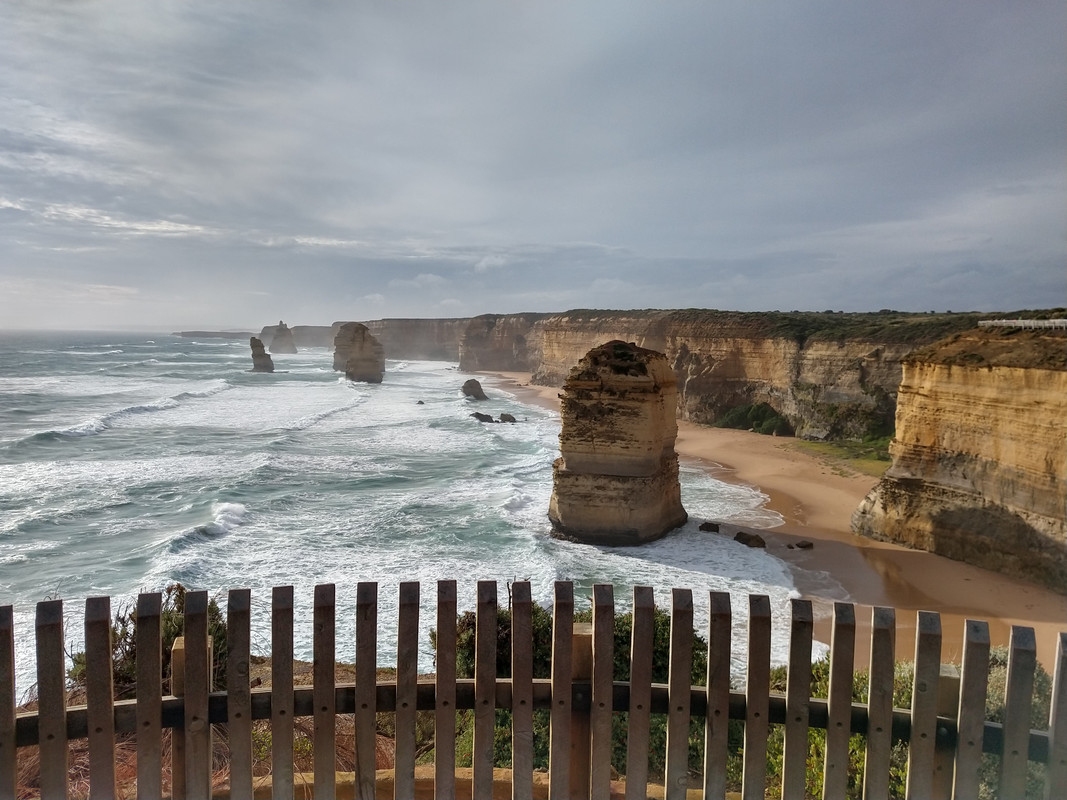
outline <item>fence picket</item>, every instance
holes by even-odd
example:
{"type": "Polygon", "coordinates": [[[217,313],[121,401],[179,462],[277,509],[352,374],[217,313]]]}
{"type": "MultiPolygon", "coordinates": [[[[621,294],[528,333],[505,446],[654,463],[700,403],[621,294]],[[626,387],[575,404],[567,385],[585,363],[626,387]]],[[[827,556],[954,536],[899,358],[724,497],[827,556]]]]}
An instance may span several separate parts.
{"type": "Polygon", "coordinates": [[[704,800],[724,800],[726,789],[726,771],[727,759],[732,646],[732,619],[730,594],[725,592],[711,592],[709,599],[707,706],[705,726],[704,800]]]}
{"type": "Polygon", "coordinates": [[[895,676],[895,612],[893,608],[873,607],[872,612],[868,699],[868,725],[864,769],[864,781],[863,794],[864,800],[888,800],[889,792],[894,680],[895,676]]]}
{"type": "Polygon", "coordinates": [[[934,761],[937,719],[937,706],[940,670],[941,636],[940,614],[919,610],[917,622],[913,688],[911,706],[911,726],[906,784],[906,797],[910,800],[924,800],[933,796],[934,761]]]}
{"type": "Polygon", "coordinates": [[[744,741],[742,791],[743,800],[763,800],[765,794],[767,742],[769,731],[769,678],[770,662],[771,618],[769,597],[762,595],[750,595],[749,602],[748,657],[746,691],[746,711],[744,741]]]}
{"type": "Polygon", "coordinates": [[[653,648],[648,646],[654,635],[654,595],[652,587],[634,586],[633,591],[633,605],[630,652],[630,697],[628,717],[626,787],[626,800],[645,800],[648,775],[648,757],[649,745],[653,648]]]}
{"type": "Polygon", "coordinates": [[[415,797],[416,702],[417,698],[419,615],[420,594],[418,582],[402,582],[399,587],[399,599],[397,625],[396,696],[395,727],[394,798],[415,797]]]}
{"type": "Polygon", "coordinates": [[[692,592],[687,589],[673,589],[670,631],[669,672],[669,705],[667,727],[665,782],[665,800],[685,800],[688,784],[688,755],[693,637],[693,605],[692,592]]]}
{"type": "Polygon", "coordinates": [[[614,650],[614,608],[613,587],[609,584],[596,584],[593,588],[593,656],[590,767],[590,800],[609,800],[611,771],[614,650]]]}
{"type": "Polygon", "coordinates": [[[1005,696],[1003,731],[1003,745],[999,786],[999,796],[1007,798],[1023,797],[1025,793],[1029,740],[1031,706],[1036,665],[1036,642],[1033,628],[1013,625],[1011,629],[1005,696]]]}
{"type": "Polygon", "coordinates": [[[229,590],[227,603],[227,729],[230,754],[230,800],[252,800],[253,793],[252,774],[252,720],[250,674],[250,591],[246,589],[229,590]]]}
{"type": "Polygon", "coordinates": [[[8,605],[0,607],[0,797],[15,797],[17,776],[16,709],[14,620],[13,607],[8,605]]]}
{"type": "Polygon", "coordinates": [[[1050,736],[1048,768],[1046,778],[1045,800],[1067,797],[1067,633],[1060,633],[1058,638],[1052,690],[1052,701],[1050,706],[1049,729],[1050,736]]]}
{"type": "Polygon", "coordinates": [[[114,702],[111,616],[110,597],[90,597],[85,600],[84,632],[85,636],[85,671],[90,777],[90,800],[114,800],[116,790],[114,702]]]}
{"type": "Polygon", "coordinates": [[[271,664],[271,719],[272,797],[276,800],[294,797],[294,711],[293,666],[294,647],[293,640],[294,606],[294,592],[292,586],[273,587],[272,594],[271,645],[272,649],[271,664]]]}
{"type": "Polygon", "coordinates": [[[68,749],[66,730],[65,656],[63,648],[63,608],[61,600],[40,601],[36,607],[36,626],[40,776],[41,798],[67,798],[68,749]]]}
{"type": "Polygon", "coordinates": [[[142,798],[158,798],[162,796],[161,766],[162,762],[162,688],[161,593],[139,593],[136,609],[135,645],[137,654],[136,675],[136,734],[137,786],[142,798]]]}
{"type": "Polygon", "coordinates": [[[823,800],[845,800],[847,791],[851,706],[851,699],[855,658],[855,610],[853,605],[848,603],[835,603],[831,636],[830,673],[828,696],[828,717],[823,782],[823,800]]]}
{"type": "Polygon", "coordinates": [[[791,599],[791,624],[786,695],[786,720],[784,728],[784,745],[782,775],[782,800],[804,800],[808,751],[809,701],[811,692],[813,620],[812,604],[809,600],[791,599]]]}
{"type": "Polygon", "coordinates": [[[438,592],[436,647],[435,724],[435,800],[455,800],[456,684],[457,587],[456,580],[439,580],[437,584],[438,592]]]}
{"type": "Polygon", "coordinates": [[[568,581],[557,581],[554,586],[553,631],[551,677],[551,695],[549,772],[550,776],[549,796],[551,800],[559,800],[569,797],[570,788],[572,660],[574,602],[573,597],[573,584],[568,581]]]}
{"type": "Polygon", "coordinates": [[[211,786],[212,736],[209,714],[208,696],[211,690],[212,667],[209,646],[208,611],[209,601],[207,592],[202,590],[186,592],[184,609],[185,621],[184,641],[185,647],[184,682],[185,714],[185,789],[189,797],[193,799],[210,796],[211,786]]]}
{"type": "Polygon", "coordinates": [[[989,666],[990,640],[988,624],[984,621],[966,620],[960,681],[960,698],[957,719],[957,741],[953,780],[953,796],[957,798],[977,797],[979,789],[978,771],[982,753],[983,735],[989,666]]]}
{"type": "Polygon", "coordinates": [[[336,650],[336,592],[334,584],[320,584],[314,588],[313,617],[313,699],[314,704],[313,723],[314,736],[313,753],[315,798],[332,798],[336,792],[336,711],[335,694],[336,650]]]}
{"type": "Polygon", "coordinates": [[[495,581],[479,581],[477,585],[475,677],[475,700],[472,763],[473,767],[473,779],[472,790],[475,797],[492,797],[495,713],[496,657],[498,628],[497,585],[495,581]]]}
{"type": "Polygon", "coordinates": [[[377,604],[378,586],[376,582],[358,582],[356,596],[356,674],[354,719],[356,756],[355,796],[360,800],[375,800],[376,741],[376,723],[375,716],[377,708],[376,688],[377,652],[377,604]]]}

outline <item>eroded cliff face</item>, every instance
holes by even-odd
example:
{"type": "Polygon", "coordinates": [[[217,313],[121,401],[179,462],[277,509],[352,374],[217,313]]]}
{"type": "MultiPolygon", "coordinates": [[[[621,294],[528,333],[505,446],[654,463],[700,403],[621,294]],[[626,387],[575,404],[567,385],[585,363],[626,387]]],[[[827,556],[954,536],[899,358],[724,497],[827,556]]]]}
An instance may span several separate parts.
{"type": "MultiPolygon", "coordinates": [[[[470,322],[470,318],[444,319],[413,319],[391,318],[380,320],[368,321],[364,323],[370,332],[381,344],[390,358],[403,358],[425,360],[457,361],[459,357],[460,338],[470,322]]],[[[342,323],[334,323],[335,331],[342,323]]]]}
{"type": "Polygon", "coordinates": [[[664,355],[618,340],[591,349],[568,374],[561,396],[560,458],[554,462],[554,485],[548,513],[556,533],[583,541],[609,545],[633,545],[656,539],[686,522],[688,516],[681,505],[677,455],[673,449],[677,435],[675,380],[664,355]]]}
{"type": "Polygon", "coordinates": [[[896,435],[890,449],[894,463],[853,515],[852,526],[857,533],[922,549],[1043,584],[1067,593],[1067,331],[976,330],[916,352],[904,365],[896,415],[896,435]]]}
{"type": "MultiPolygon", "coordinates": [[[[460,347],[460,367],[471,370],[497,369],[533,372],[533,383],[560,387],[571,368],[589,349],[613,338],[664,353],[676,375],[679,417],[709,425],[737,406],[766,403],[788,419],[799,436],[810,438],[858,437],[890,431],[901,374],[901,361],[911,350],[936,338],[921,332],[897,342],[877,328],[860,324],[865,315],[825,315],[843,332],[811,336],[788,315],[703,311],[579,312],[551,315],[521,315],[474,319],[460,347]],[[509,356],[517,354],[508,367],[509,356]]],[[[973,320],[961,319],[959,325],[973,324],[973,320]]]]}
{"type": "MultiPolygon", "coordinates": [[[[470,319],[459,340],[458,357],[461,368],[468,371],[512,371],[533,372],[539,364],[541,334],[533,335],[534,325],[546,315],[533,313],[510,315],[483,315],[470,319]]],[[[576,362],[575,358],[568,369],[576,362]]]]}

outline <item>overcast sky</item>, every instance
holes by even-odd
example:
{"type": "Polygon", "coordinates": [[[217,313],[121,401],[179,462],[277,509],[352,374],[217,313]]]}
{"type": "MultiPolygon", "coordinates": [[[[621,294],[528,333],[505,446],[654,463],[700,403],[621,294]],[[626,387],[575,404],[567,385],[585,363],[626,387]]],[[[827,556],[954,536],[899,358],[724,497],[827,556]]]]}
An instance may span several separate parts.
{"type": "Polygon", "coordinates": [[[399,316],[432,317],[590,308],[1008,310],[1067,306],[1067,4],[1061,2],[582,2],[199,2],[7,2],[0,5],[0,327],[256,327],[282,318],[292,325],[399,316]]]}

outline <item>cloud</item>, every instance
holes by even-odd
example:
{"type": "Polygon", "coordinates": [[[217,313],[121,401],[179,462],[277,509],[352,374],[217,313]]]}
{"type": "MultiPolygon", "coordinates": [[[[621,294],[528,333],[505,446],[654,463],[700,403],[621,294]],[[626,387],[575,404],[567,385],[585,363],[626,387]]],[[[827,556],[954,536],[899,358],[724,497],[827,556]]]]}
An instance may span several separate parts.
{"type": "MultiPolygon", "coordinates": [[[[952,305],[1007,309],[1067,302],[1067,108],[1062,101],[1067,9],[1063,4],[927,6],[814,2],[771,8],[741,2],[618,6],[606,2],[510,4],[328,4],[311,13],[276,0],[223,6],[199,0],[154,9],[130,0],[55,5],[16,0],[0,7],[0,279],[132,287],[141,299],[111,317],[131,324],[233,315],[232,325],[270,322],[290,304],[320,322],[371,315],[420,316],[594,307],[879,308],[887,293],[901,310],[952,305]]],[[[70,315],[41,306],[32,317],[0,297],[0,315],[11,324],[66,325],[70,315]]]]}

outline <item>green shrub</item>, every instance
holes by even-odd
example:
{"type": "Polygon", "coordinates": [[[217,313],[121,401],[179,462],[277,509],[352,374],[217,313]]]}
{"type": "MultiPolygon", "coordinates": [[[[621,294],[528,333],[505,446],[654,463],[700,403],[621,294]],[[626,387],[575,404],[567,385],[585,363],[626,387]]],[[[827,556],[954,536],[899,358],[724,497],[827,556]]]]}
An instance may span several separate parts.
{"type": "Polygon", "coordinates": [[[731,409],[714,423],[714,427],[720,427],[747,430],[753,430],[766,435],[792,435],[794,431],[788,420],[767,403],[754,404],[738,406],[731,409]]]}
{"type": "MultiPolygon", "coordinates": [[[[133,603],[120,606],[115,612],[111,632],[113,660],[114,691],[117,700],[136,697],[136,607],[133,603]]],[[[184,633],[184,612],[187,590],[181,583],[168,585],[163,591],[160,618],[162,653],[162,674],[164,681],[164,693],[168,693],[171,655],[174,640],[184,633]]],[[[216,600],[211,598],[208,605],[208,633],[212,643],[214,667],[213,674],[214,686],[224,688],[226,676],[227,635],[226,622],[216,600]]],[[[76,688],[85,688],[86,653],[81,651],[71,654],[72,665],[67,674],[71,685],[76,688]]]]}

